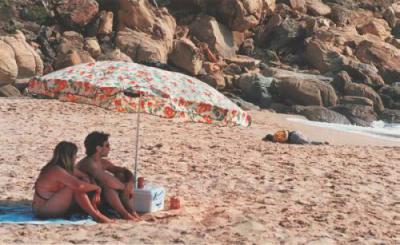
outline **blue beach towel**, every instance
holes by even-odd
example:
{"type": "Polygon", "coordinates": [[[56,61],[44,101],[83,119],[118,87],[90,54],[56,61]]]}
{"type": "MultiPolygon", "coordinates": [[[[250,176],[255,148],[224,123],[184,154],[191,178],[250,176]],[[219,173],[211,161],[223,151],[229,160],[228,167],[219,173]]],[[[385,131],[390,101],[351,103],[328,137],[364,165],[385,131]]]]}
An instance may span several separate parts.
{"type": "Polygon", "coordinates": [[[33,215],[32,210],[30,205],[20,204],[16,204],[10,205],[0,204],[0,224],[67,224],[78,225],[97,224],[90,216],[86,215],[75,214],[67,219],[60,218],[54,219],[41,219],[37,218],[33,215]]]}

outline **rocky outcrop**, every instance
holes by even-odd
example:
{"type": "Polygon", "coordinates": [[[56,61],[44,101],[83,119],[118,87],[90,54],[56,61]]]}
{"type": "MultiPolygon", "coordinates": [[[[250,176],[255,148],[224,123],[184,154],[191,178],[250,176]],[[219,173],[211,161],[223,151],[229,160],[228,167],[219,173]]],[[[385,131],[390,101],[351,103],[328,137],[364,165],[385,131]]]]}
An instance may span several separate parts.
{"type": "Polygon", "coordinates": [[[174,41],[174,46],[172,51],[169,56],[169,60],[175,65],[190,73],[192,75],[198,75],[202,67],[203,61],[200,54],[200,51],[190,39],[182,38],[182,39],[174,41]]]}
{"type": "Polygon", "coordinates": [[[400,110],[385,109],[381,114],[381,118],[387,122],[390,123],[395,123],[399,124],[400,122],[400,110]]]}
{"type": "Polygon", "coordinates": [[[109,11],[102,11],[100,14],[100,20],[99,27],[97,33],[100,35],[107,35],[112,33],[113,29],[113,24],[114,16],[113,12],[109,11]]]}
{"type": "Polygon", "coordinates": [[[161,9],[155,8],[146,0],[139,0],[135,1],[125,0],[119,0],[120,7],[118,15],[119,17],[119,23],[118,30],[122,31],[126,29],[126,28],[145,33],[152,37],[152,39],[157,40],[163,40],[165,43],[165,49],[172,49],[173,39],[176,27],[176,23],[175,18],[170,15],[168,11],[164,8],[161,9]]]}
{"type": "Polygon", "coordinates": [[[361,34],[364,34],[369,33],[375,35],[379,37],[383,40],[391,36],[390,30],[391,30],[388,24],[385,20],[375,18],[366,24],[362,26],[358,29],[361,34]]]}
{"type": "Polygon", "coordinates": [[[96,0],[70,0],[66,1],[60,1],[56,8],[56,16],[61,20],[64,25],[71,28],[76,27],[83,27],[86,25],[95,17],[99,10],[99,6],[96,0]]]}
{"type": "Polygon", "coordinates": [[[287,78],[299,79],[304,80],[314,80],[321,81],[326,83],[330,83],[333,79],[330,77],[320,75],[305,73],[293,71],[277,68],[268,67],[264,69],[260,72],[265,76],[270,76],[275,78],[279,80],[283,80],[287,78]]]}
{"type": "Polygon", "coordinates": [[[371,106],[360,105],[354,104],[344,104],[346,105],[341,105],[331,108],[335,111],[341,114],[342,114],[348,118],[352,124],[355,124],[361,126],[370,126],[372,122],[377,121],[378,117],[374,110],[375,109],[371,106]]]}
{"type": "Polygon", "coordinates": [[[190,27],[190,35],[192,35],[201,42],[206,42],[211,51],[225,58],[233,57],[238,49],[235,45],[233,39],[233,33],[226,26],[221,23],[217,22],[216,18],[209,16],[198,16],[193,22],[190,27]]]}
{"type": "Polygon", "coordinates": [[[388,86],[390,85],[387,85],[383,87],[379,90],[380,97],[381,97],[384,104],[386,108],[400,110],[400,83],[395,83],[395,84],[388,86]]]}
{"type": "Polygon", "coordinates": [[[1,39],[10,46],[13,50],[15,60],[18,67],[18,73],[17,78],[25,78],[43,74],[43,63],[40,57],[36,52],[26,41],[25,37],[22,32],[18,32],[14,35],[6,36],[1,39]]]}
{"type": "Polygon", "coordinates": [[[227,26],[233,31],[244,31],[254,27],[258,25],[263,14],[264,6],[264,0],[220,0],[218,5],[216,7],[216,15],[218,20],[223,23],[227,26]]]}
{"type": "Polygon", "coordinates": [[[339,104],[353,104],[360,105],[373,106],[374,104],[374,102],[372,100],[365,97],[355,96],[345,96],[340,99],[339,104]]]}
{"type": "MultiPolygon", "coordinates": [[[[63,34],[60,40],[60,44],[57,50],[57,57],[54,65],[56,69],[61,69],[66,67],[83,63],[94,62],[95,60],[88,51],[84,50],[84,47],[93,52],[92,47],[86,44],[85,46],[85,40],[82,35],[76,32],[72,31],[67,31],[63,33],[63,34]]],[[[101,55],[99,54],[95,54],[96,56],[101,55]]]]}
{"type": "Polygon", "coordinates": [[[19,90],[15,87],[10,84],[6,84],[8,85],[0,86],[0,97],[12,97],[21,96],[21,94],[19,90]]]}
{"type": "Polygon", "coordinates": [[[15,58],[15,54],[12,48],[5,42],[0,39],[0,86],[6,85],[12,83],[16,78],[18,74],[18,67],[15,58]]]}
{"type": "Polygon", "coordinates": [[[374,42],[366,40],[359,44],[356,50],[356,54],[357,58],[366,63],[370,63],[376,66],[379,70],[382,76],[387,83],[393,83],[399,81],[400,73],[400,50],[391,45],[384,42],[374,42]]]}
{"type": "Polygon", "coordinates": [[[175,19],[170,15],[166,9],[158,9],[153,6],[146,0],[131,1],[127,0],[120,0],[118,34],[117,32],[116,43],[117,47],[129,56],[134,62],[156,62],[167,63],[168,55],[171,51],[173,47],[173,39],[176,27],[175,19]]]}
{"type": "Polygon", "coordinates": [[[257,73],[248,73],[241,75],[238,79],[234,81],[235,86],[241,89],[242,94],[245,99],[263,108],[267,108],[271,105],[272,101],[272,97],[268,91],[271,85],[274,80],[272,77],[266,77],[261,75],[257,73]]]}
{"type": "Polygon", "coordinates": [[[167,63],[169,50],[166,47],[167,44],[162,40],[157,40],[152,38],[152,36],[146,33],[136,31],[128,29],[123,30],[125,31],[119,31],[116,40],[117,47],[123,52],[127,54],[134,62],[140,62],[138,63],[147,62],[156,62],[167,63]]]}
{"type": "Polygon", "coordinates": [[[323,3],[323,1],[319,0],[306,0],[306,6],[307,10],[311,15],[318,16],[323,16],[327,15],[331,13],[331,10],[329,6],[323,3]]]}
{"type": "Polygon", "coordinates": [[[138,62],[195,76],[234,98],[242,104],[251,107],[251,102],[263,108],[269,108],[283,112],[293,112],[292,106],[304,106],[295,113],[302,113],[313,120],[342,121],[335,113],[341,113],[353,123],[366,126],[374,119],[396,120],[400,105],[397,90],[400,74],[400,4],[392,1],[372,1],[274,0],[167,0],[163,1],[131,0],[99,1],[95,0],[31,1],[32,5],[43,10],[43,16],[33,15],[27,4],[30,0],[9,1],[11,6],[9,15],[14,18],[11,24],[0,21],[0,35],[4,32],[15,33],[17,29],[23,29],[24,38],[14,35],[0,39],[0,85],[12,84],[15,79],[21,77],[30,77],[35,74],[46,73],[72,65],[99,60],[121,60],[138,62]]]}
{"type": "MultiPolygon", "coordinates": [[[[14,83],[15,79],[20,78],[29,78],[33,76],[43,74],[43,63],[40,57],[37,53],[26,41],[25,36],[20,32],[15,33],[17,34],[5,36],[0,37],[0,86],[10,85],[14,83]]],[[[8,89],[7,89],[7,91],[13,91],[8,89]]]]}
{"type": "Polygon", "coordinates": [[[285,78],[280,81],[274,82],[271,88],[271,92],[273,96],[277,97],[286,104],[293,105],[302,105],[306,106],[310,105],[325,106],[325,107],[334,106],[337,104],[337,97],[335,91],[332,86],[326,83],[316,80],[307,79],[289,78],[285,78]]]}
{"type": "Polygon", "coordinates": [[[345,116],[327,108],[319,106],[294,106],[292,110],[293,113],[299,114],[305,116],[308,120],[324,122],[332,123],[345,124],[350,124],[350,122],[345,116]]]}
{"type": "Polygon", "coordinates": [[[350,83],[351,84],[347,84],[344,88],[344,95],[354,96],[358,96],[367,98],[373,101],[373,107],[377,113],[382,112],[384,109],[383,103],[379,95],[371,88],[366,85],[362,84],[350,83]]]}

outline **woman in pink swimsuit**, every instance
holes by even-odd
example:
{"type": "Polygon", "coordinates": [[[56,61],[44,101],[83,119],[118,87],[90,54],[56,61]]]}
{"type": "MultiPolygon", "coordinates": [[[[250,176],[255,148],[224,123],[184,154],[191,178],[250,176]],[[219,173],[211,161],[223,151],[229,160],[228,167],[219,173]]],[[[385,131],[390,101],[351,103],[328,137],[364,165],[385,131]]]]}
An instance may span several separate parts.
{"type": "Polygon", "coordinates": [[[72,205],[76,202],[80,207],[97,221],[103,223],[113,222],[113,221],[101,213],[97,208],[97,204],[99,203],[101,190],[99,186],[90,183],[77,178],[87,179],[88,177],[83,173],[74,168],[76,160],[77,146],[71,142],[61,141],[56,147],[52,159],[41,169],[40,174],[35,183],[34,190],[35,190],[33,199],[32,208],[35,215],[40,218],[51,218],[62,217],[67,215],[72,205]],[[87,194],[89,192],[95,192],[91,201],[87,194]]]}

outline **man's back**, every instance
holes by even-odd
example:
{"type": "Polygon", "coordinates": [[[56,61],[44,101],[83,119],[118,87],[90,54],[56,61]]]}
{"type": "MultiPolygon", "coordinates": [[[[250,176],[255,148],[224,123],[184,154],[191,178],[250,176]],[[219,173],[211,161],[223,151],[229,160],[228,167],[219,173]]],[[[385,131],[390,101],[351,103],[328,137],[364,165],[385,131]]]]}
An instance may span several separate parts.
{"type": "Polygon", "coordinates": [[[76,164],[76,165],[78,169],[79,170],[89,175],[89,176],[93,176],[93,173],[91,172],[92,166],[90,165],[97,165],[97,167],[102,167],[101,160],[100,162],[96,162],[92,159],[88,157],[85,157],[76,164]]]}

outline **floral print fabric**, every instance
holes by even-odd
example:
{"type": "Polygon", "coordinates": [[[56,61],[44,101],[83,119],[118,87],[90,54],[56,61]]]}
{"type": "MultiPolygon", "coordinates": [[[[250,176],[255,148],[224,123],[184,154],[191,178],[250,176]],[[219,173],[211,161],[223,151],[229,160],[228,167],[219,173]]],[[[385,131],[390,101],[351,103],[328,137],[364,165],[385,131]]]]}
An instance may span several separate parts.
{"type": "Polygon", "coordinates": [[[135,112],[139,111],[168,118],[179,118],[185,121],[190,121],[221,125],[236,125],[249,126],[251,122],[250,116],[222,94],[213,88],[198,79],[178,73],[166,71],[160,69],[129,62],[107,61],[88,63],[70,67],[39,77],[33,78],[29,83],[28,92],[32,94],[39,94],[65,101],[90,104],[122,112],[135,112]]]}

